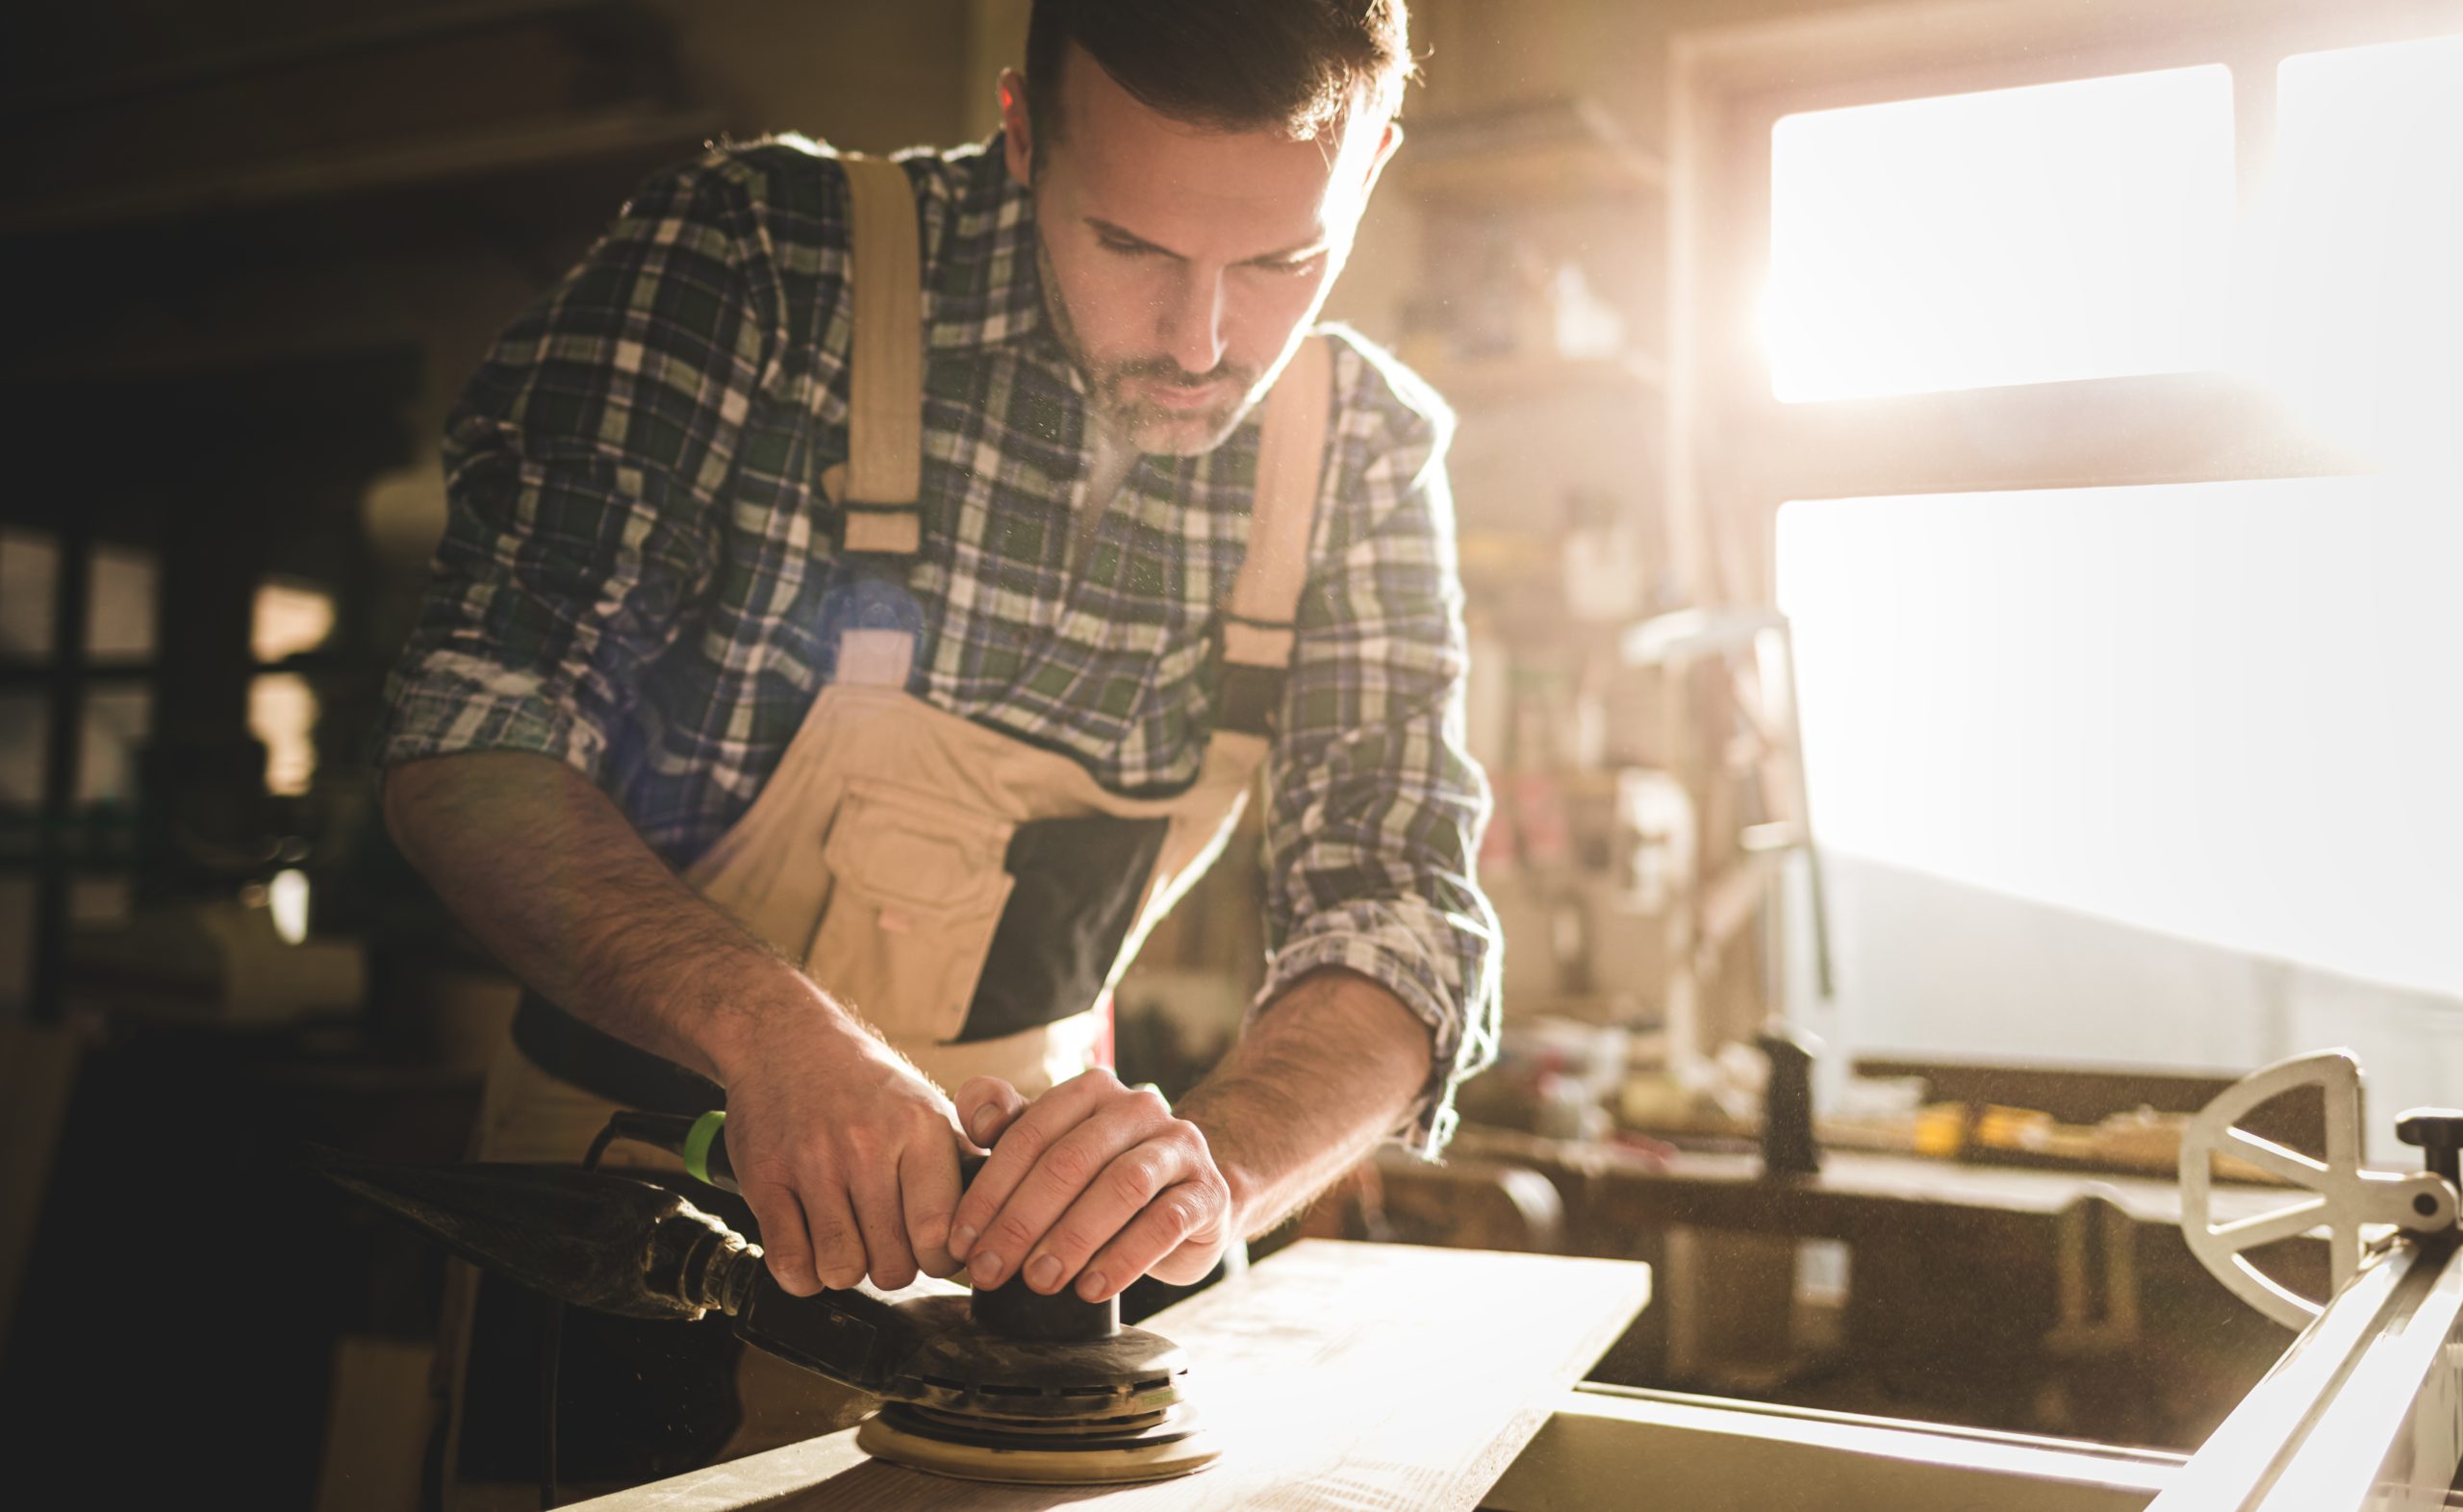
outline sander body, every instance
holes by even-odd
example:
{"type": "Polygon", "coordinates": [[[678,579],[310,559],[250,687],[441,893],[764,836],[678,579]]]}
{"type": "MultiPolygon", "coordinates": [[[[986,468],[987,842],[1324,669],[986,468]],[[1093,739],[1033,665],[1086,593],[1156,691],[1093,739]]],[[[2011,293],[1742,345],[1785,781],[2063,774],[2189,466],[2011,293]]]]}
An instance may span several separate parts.
{"type": "MultiPolygon", "coordinates": [[[[691,1321],[718,1311],[745,1342],[882,1401],[857,1428],[857,1446],[878,1458],[958,1478],[1027,1484],[1115,1484],[1170,1478],[1202,1469],[1219,1454],[1190,1405],[1183,1351],[1159,1334],[1120,1323],[1117,1298],[1091,1304],[1068,1292],[1046,1298],[1013,1277],[999,1289],[966,1291],[953,1286],[891,1299],[867,1286],[797,1297],[776,1286],[757,1246],[669,1187],[583,1167],[500,1164],[420,1166],[374,1162],[319,1149],[311,1162],[324,1176],[402,1218],[462,1257],[562,1302],[633,1318],[691,1321]]],[[[731,1187],[722,1173],[694,1172],[731,1187]]]]}

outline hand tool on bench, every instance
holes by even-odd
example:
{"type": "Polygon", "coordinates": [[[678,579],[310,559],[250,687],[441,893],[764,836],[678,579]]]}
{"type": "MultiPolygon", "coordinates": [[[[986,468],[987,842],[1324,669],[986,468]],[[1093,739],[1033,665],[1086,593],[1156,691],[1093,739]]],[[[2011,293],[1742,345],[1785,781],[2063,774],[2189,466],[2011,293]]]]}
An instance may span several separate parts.
{"type": "MultiPolygon", "coordinates": [[[[882,1408],[860,1426],[857,1445],[878,1458],[959,1478],[1034,1484],[1112,1484],[1170,1478],[1204,1468],[1220,1452],[1200,1427],[1187,1392],[1188,1366],[1179,1348],[1154,1332],[1120,1324],[1117,1298],[1090,1304],[1070,1292],[1045,1298],[1014,1278],[998,1288],[888,1298],[867,1286],[795,1298],[772,1279],[759,1247],[668,1187],[584,1167],[497,1164],[420,1166],[374,1162],[318,1148],[311,1162],[321,1174],[407,1221],[464,1258],[564,1302],[633,1318],[695,1321],[717,1309],[745,1342],[882,1400],[882,1408]]],[[[732,1192],[722,1113],[698,1118],[627,1112],[614,1117],[593,1154],[614,1138],[645,1142],[681,1156],[696,1178],[732,1192]]],[[[968,1180],[982,1158],[965,1157],[968,1180]]]]}

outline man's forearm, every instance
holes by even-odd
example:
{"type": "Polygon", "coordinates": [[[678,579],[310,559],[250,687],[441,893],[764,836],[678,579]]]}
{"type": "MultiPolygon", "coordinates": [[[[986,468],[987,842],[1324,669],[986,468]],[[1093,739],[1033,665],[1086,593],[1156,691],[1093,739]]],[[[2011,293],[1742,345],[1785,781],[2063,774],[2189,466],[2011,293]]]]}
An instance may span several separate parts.
{"type": "Polygon", "coordinates": [[[383,806],[394,838],[460,920],[516,974],[554,1002],[617,1037],[722,1081],[733,1047],[750,1037],[752,1018],[764,1009],[807,996],[816,1012],[835,1013],[834,1005],[788,964],[696,893],[652,853],[608,797],[580,773],[551,757],[493,750],[406,762],[387,772],[383,806]]]}
{"type": "Polygon", "coordinates": [[[1419,1096],[1431,1073],[1432,1042],[1427,1025],[1385,988],[1358,973],[1330,968],[1305,975],[1264,1011],[1221,1064],[1175,1111],[1200,1127],[1231,1189],[1242,1235],[1260,1233],[1308,1201],[1377,1146],[1419,1096]]]}

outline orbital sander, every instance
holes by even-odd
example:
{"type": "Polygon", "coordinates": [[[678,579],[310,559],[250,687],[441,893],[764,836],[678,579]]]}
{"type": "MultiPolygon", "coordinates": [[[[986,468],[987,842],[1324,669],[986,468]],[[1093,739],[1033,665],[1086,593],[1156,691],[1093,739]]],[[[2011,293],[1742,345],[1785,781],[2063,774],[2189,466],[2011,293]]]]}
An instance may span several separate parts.
{"type": "Polygon", "coordinates": [[[893,1304],[916,1323],[921,1337],[901,1366],[881,1410],[857,1427],[856,1445],[876,1457],[959,1478],[1046,1484],[1109,1484],[1170,1478],[1204,1467],[1219,1452],[1201,1430],[1185,1391],[1186,1365],[1178,1347],[1152,1331],[1120,1325],[1116,1298],[1100,1304],[1032,1293],[1014,1281],[1001,1288],[956,1297],[924,1297],[893,1304]]]}
{"type": "MultiPolygon", "coordinates": [[[[562,1302],[632,1318],[694,1321],[717,1310],[744,1341],[883,1402],[857,1429],[857,1447],[882,1460],[962,1479],[1028,1484],[1102,1485],[1167,1479],[1201,1470],[1219,1455],[1189,1403],[1184,1355],[1165,1337],[1120,1323],[1117,1298],[1088,1303],[1071,1292],[1043,1297],[1014,1277],[993,1290],[926,1282],[890,1298],[868,1285],[798,1298],[775,1285],[758,1246],[665,1186],[592,1169],[611,1139],[640,1140],[681,1155],[693,1176],[733,1192],[720,1113],[697,1119],[626,1112],[612,1119],[585,1167],[495,1164],[418,1166],[374,1162],[318,1149],[311,1163],[329,1179],[404,1219],[464,1258],[562,1302]]],[[[967,1156],[964,1174],[970,1180],[982,1157],[967,1156]]]]}

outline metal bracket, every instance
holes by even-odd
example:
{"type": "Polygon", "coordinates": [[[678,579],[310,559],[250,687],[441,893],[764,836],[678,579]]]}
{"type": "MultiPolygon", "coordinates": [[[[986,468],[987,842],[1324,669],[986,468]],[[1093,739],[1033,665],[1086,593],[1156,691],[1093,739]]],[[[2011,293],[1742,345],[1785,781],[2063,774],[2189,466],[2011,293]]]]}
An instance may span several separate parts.
{"type": "Polygon", "coordinates": [[[2360,1063],[2349,1049],[2333,1049],[2288,1059],[2261,1070],[2233,1085],[2192,1119],[2184,1131],[2179,1159],[2183,1237],[2208,1271],[2243,1300],[2285,1327],[2303,1328],[2324,1309],[2324,1299],[2301,1296],[2261,1272],[2245,1257],[2249,1250],[2323,1228],[2329,1244],[2332,1291],[2340,1293],[2358,1272],[2368,1242],[2388,1226],[2424,1233],[2452,1230],[2456,1224],[2456,1190],[2435,1174],[2380,1172],[2362,1170],[2362,1094],[2360,1063]],[[2230,1156],[2306,1190],[2308,1195],[2267,1212],[2219,1223],[2213,1216],[2211,1157],[2230,1156]],[[2324,1098],[2324,1159],[2316,1159],[2235,1125],[2247,1114],[2276,1097],[2310,1087],[2320,1088],[2324,1098]]]}

